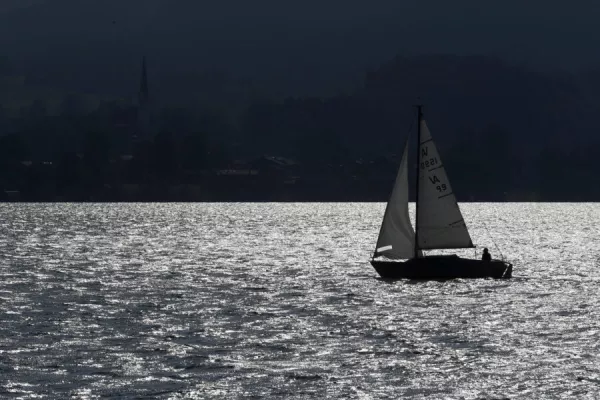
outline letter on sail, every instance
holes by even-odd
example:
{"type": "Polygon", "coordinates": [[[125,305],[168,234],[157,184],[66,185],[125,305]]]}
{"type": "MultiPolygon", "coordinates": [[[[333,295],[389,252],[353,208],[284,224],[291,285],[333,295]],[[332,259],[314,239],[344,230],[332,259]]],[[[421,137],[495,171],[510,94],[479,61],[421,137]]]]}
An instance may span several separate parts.
{"type": "Polygon", "coordinates": [[[420,249],[445,249],[474,247],[441,160],[439,154],[424,120],[421,120],[421,142],[419,148],[420,155],[419,176],[419,185],[418,224],[418,244],[420,249]]]}
{"type": "Polygon", "coordinates": [[[375,255],[379,256],[381,255],[391,259],[408,259],[414,257],[414,232],[410,220],[408,205],[408,173],[407,168],[408,162],[408,140],[407,140],[393,190],[389,201],[387,205],[377,243],[375,255]]]}

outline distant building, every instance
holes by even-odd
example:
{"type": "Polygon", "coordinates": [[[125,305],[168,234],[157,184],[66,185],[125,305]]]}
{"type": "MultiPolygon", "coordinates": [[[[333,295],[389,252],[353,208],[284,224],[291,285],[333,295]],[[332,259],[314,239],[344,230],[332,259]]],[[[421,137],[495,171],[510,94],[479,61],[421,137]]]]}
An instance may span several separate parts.
{"type": "Polygon", "coordinates": [[[234,160],[225,168],[215,170],[215,174],[218,176],[255,176],[259,174],[258,170],[253,168],[246,162],[242,160],[234,160]]]}
{"type": "Polygon", "coordinates": [[[258,175],[259,171],[254,169],[221,169],[216,171],[216,175],[219,176],[253,176],[258,175]]]}
{"type": "Polygon", "coordinates": [[[298,164],[294,161],[284,157],[264,155],[254,160],[251,164],[253,168],[258,170],[261,174],[266,176],[287,179],[298,174],[298,164]]]}
{"type": "Polygon", "coordinates": [[[137,116],[137,133],[138,139],[146,139],[152,136],[151,115],[151,106],[148,81],[146,56],[144,56],[142,60],[142,66],[140,84],[138,93],[137,116]]]}

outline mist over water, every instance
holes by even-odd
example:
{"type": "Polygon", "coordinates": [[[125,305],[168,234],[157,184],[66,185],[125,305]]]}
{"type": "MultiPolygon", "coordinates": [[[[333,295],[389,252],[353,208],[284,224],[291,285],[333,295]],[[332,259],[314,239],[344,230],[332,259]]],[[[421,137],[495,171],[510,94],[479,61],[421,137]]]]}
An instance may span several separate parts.
{"type": "MultiPolygon", "coordinates": [[[[474,243],[489,248],[495,258],[502,254],[515,265],[514,279],[437,282],[382,282],[368,262],[380,225],[385,204],[231,204],[0,204],[0,397],[29,398],[135,398],[184,399],[217,398],[325,398],[329,399],[430,398],[598,398],[600,394],[599,236],[600,206],[593,204],[461,204],[474,243]]],[[[463,255],[481,256],[471,250],[463,255]]]]}

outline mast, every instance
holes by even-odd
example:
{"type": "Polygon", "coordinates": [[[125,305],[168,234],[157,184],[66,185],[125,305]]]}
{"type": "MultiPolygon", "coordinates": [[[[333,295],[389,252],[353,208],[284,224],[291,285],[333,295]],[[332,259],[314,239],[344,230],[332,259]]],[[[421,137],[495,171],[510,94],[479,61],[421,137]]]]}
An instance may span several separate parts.
{"type": "Polygon", "coordinates": [[[421,129],[422,109],[422,105],[417,105],[417,165],[416,172],[417,170],[416,181],[416,191],[415,214],[415,219],[414,254],[414,258],[419,258],[418,232],[419,226],[418,222],[419,212],[418,214],[419,200],[419,192],[420,170],[421,152],[420,148],[421,144],[421,129]]]}

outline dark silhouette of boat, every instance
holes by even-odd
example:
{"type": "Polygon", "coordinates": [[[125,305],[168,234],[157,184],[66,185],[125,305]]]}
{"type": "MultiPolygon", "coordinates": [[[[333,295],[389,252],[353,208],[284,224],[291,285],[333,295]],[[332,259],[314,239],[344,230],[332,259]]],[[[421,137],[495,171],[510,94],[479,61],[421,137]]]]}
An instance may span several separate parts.
{"type": "Polygon", "coordinates": [[[382,278],[391,279],[399,279],[403,278],[429,280],[464,278],[512,278],[513,265],[503,260],[482,260],[462,258],[456,255],[424,255],[424,250],[474,248],[471,238],[434,142],[423,118],[422,106],[417,106],[418,113],[417,136],[418,147],[417,152],[416,211],[414,231],[411,223],[408,208],[408,139],[406,142],[397,177],[384,216],[375,251],[371,260],[371,264],[382,278]]]}

